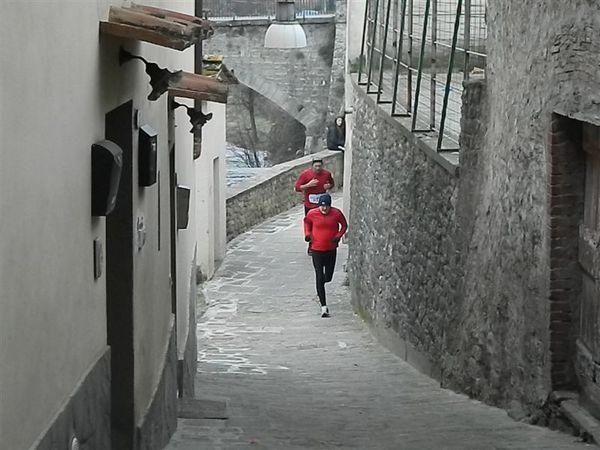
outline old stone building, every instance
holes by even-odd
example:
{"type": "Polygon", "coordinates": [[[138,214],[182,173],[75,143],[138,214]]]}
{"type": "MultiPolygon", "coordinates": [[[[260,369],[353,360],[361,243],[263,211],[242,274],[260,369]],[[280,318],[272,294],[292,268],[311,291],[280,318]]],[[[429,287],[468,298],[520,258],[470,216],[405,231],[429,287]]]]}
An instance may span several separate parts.
{"type": "Polygon", "coordinates": [[[233,144],[249,149],[263,150],[270,153],[273,164],[293,159],[304,153],[322,151],[325,147],[324,138],[327,126],[338,113],[343,112],[346,4],[345,0],[324,1],[296,1],[296,13],[307,37],[307,47],[285,51],[264,47],[265,34],[271,22],[267,15],[273,15],[276,2],[222,2],[210,1],[203,4],[214,21],[217,30],[214,37],[206,43],[205,52],[226,55],[228,68],[233,69],[240,85],[233,86],[227,108],[228,112],[227,140],[233,144]]]}
{"type": "MultiPolygon", "coordinates": [[[[353,102],[351,154],[345,156],[351,163],[351,190],[350,281],[356,308],[374,327],[383,339],[416,366],[440,380],[442,384],[489,402],[511,409],[517,415],[538,414],[553,391],[578,391],[580,403],[597,416],[599,401],[597,381],[598,341],[598,194],[598,165],[600,112],[599,75],[600,10],[594,2],[529,1],[520,3],[488,0],[484,18],[487,29],[485,78],[472,77],[463,83],[459,152],[435,149],[439,122],[428,132],[416,131],[410,117],[392,116],[389,107],[352,74],[353,102]]],[[[349,36],[361,31],[350,29],[349,36]]]]}

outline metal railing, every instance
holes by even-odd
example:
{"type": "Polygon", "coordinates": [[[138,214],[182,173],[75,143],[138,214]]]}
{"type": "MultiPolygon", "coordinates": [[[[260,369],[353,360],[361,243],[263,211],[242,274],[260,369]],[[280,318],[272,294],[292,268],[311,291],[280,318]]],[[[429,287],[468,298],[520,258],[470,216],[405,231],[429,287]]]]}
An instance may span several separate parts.
{"type": "MultiPolygon", "coordinates": [[[[207,11],[207,17],[213,20],[225,20],[235,18],[249,18],[253,17],[268,18],[275,18],[277,0],[203,0],[203,10],[207,11]]],[[[326,15],[333,15],[335,12],[335,0],[295,0],[295,7],[297,18],[307,18],[326,15]]]]}
{"type": "Polygon", "coordinates": [[[410,117],[412,132],[427,132],[434,131],[438,133],[437,151],[457,150],[460,130],[462,82],[474,73],[484,74],[486,63],[485,43],[487,36],[486,11],[486,0],[367,0],[364,12],[364,22],[361,51],[358,70],[359,85],[365,85],[369,94],[376,94],[378,104],[391,104],[391,115],[410,117]]]}

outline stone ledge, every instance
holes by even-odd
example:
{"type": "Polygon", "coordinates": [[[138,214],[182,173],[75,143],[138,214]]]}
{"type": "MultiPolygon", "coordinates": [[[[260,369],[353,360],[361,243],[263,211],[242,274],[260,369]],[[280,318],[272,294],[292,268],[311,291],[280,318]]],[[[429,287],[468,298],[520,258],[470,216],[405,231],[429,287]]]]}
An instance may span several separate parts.
{"type": "MultiPolygon", "coordinates": [[[[270,182],[274,178],[280,175],[295,169],[306,166],[309,166],[314,158],[319,157],[326,161],[327,160],[339,155],[343,155],[343,153],[329,150],[324,151],[308,155],[264,169],[264,172],[248,181],[237,184],[235,187],[230,189],[227,195],[227,201],[237,196],[245,193],[253,189],[259,188],[262,184],[270,182]]],[[[335,184],[339,184],[337,180],[335,184]]],[[[294,189],[292,185],[290,189],[294,189]]]]}
{"type": "Polygon", "coordinates": [[[200,399],[188,398],[179,400],[178,417],[186,419],[201,419],[224,420],[229,418],[227,403],[228,405],[228,400],[224,398],[211,398],[205,397],[200,399]]]}
{"type": "Polygon", "coordinates": [[[341,187],[343,182],[343,153],[328,150],[313,154],[266,169],[264,173],[253,179],[235,186],[228,195],[226,203],[227,213],[227,241],[272,217],[302,203],[302,194],[294,191],[294,184],[301,171],[309,167],[313,158],[319,157],[324,160],[326,169],[332,172],[337,188],[341,187]]]}
{"type": "Polygon", "coordinates": [[[442,376],[441,368],[432,361],[428,355],[415,349],[411,344],[399,337],[397,333],[388,328],[378,326],[368,318],[365,322],[368,326],[371,333],[377,340],[382,345],[397,356],[401,358],[417,370],[427,376],[435,380],[441,384],[442,376]]]}
{"type": "MultiPolygon", "coordinates": [[[[257,26],[267,26],[274,22],[274,20],[264,17],[244,17],[228,18],[230,17],[219,19],[210,19],[212,25],[217,28],[220,27],[257,26]]],[[[335,23],[336,19],[335,15],[327,15],[302,18],[298,18],[298,22],[303,25],[324,24],[335,23]]]]}
{"type": "Polygon", "coordinates": [[[596,444],[600,443],[600,422],[581,406],[576,398],[567,398],[561,401],[560,402],[560,411],[568,419],[570,423],[583,438],[587,441],[591,441],[596,444]]]}
{"type": "Polygon", "coordinates": [[[436,132],[423,132],[415,133],[410,130],[411,118],[403,117],[392,117],[391,112],[391,105],[387,105],[377,104],[375,98],[376,94],[367,94],[363,86],[359,85],[356,74],[352,74],[351,80],[355,92],[359,95],[373,108],[379,111],[381,117],[400,131],[407,139],[411,144],[420,150],[429,158],[433,160],[453,176],[459,176],[459,159],[458,152],[445,151],[441,152],[436,152],[436,147],[438,135],[436,132]]]}

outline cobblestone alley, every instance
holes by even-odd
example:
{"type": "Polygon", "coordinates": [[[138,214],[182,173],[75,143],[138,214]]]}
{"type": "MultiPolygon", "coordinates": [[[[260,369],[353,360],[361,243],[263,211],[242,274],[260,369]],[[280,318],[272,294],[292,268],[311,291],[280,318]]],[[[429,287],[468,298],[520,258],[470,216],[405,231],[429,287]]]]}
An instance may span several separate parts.
{"type": "Polygon", "coordinates": [[[378,344],[358,317],[353,314],[342,270],[347,248],[340,248],[336,274],[328,289],[331,318],[322,320],[315,297],[313,269],[301,233],[302,212],[299,208],[276,217],[231,242],[225,261],[213,280],[207,283],[204,291],[208,306],[198,325],[199,366],[196,388],[198,398],[227,399],[227,420],[181,419],[168,450],[293,449],[364,449],[441,450],[575,449],[592,448],[569,435],[513,421],[505,412],[438,387],[437,383],[421,374],[378,344]]]}

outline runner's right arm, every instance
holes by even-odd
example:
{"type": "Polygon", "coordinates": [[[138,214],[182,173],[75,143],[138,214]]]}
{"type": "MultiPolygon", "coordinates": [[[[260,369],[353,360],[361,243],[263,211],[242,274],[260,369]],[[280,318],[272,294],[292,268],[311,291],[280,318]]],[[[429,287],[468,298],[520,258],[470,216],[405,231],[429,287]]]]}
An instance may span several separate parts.
{"type": "Polygon", "coordinates": [[[307,214],[304,219],[304,230],[305,240],[308,239],[310,240],[312,237],[312,231],[313,225],[312,218],[310,218],[307,214]]]}
{"type": "Polygon", "coordinates": [[[299,177],[295,184],[295,191],[298,192],[304,192],[306,189],[314,186],[313,180],[308,178],[306,173],[302,173],[299,177]]]}
{"type": "Polygon", "coordinates": [[[307,189],[315,186],[318,185],[318,180],[314,179],[313,179],[306,181],[307,176],[301,175],[295,185],[295,190],[298,192],[303,192],[307,189]]]}

